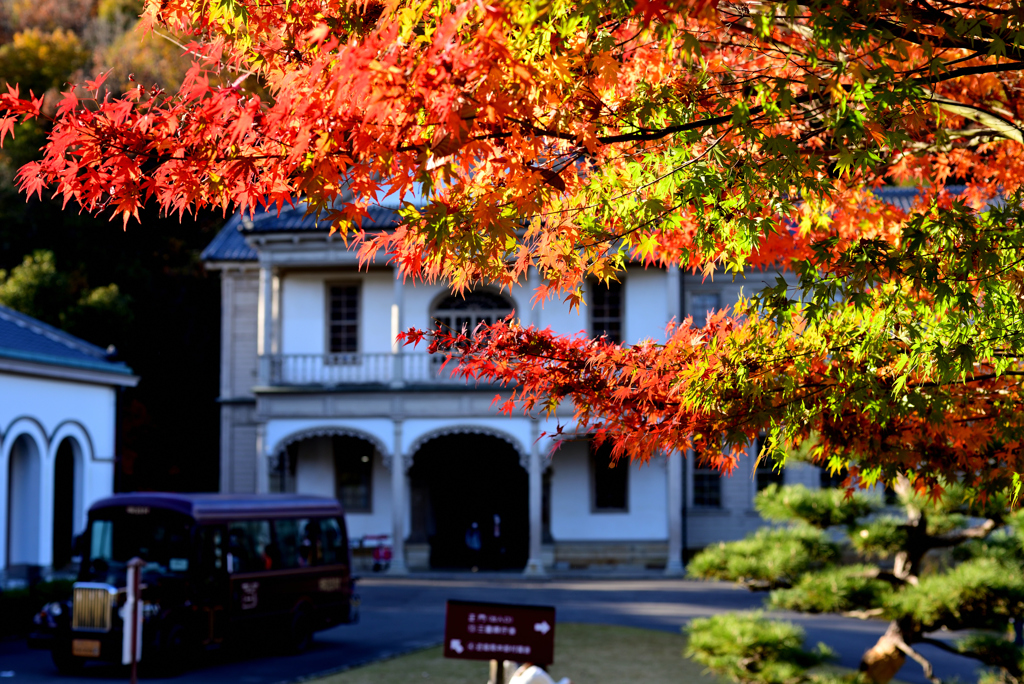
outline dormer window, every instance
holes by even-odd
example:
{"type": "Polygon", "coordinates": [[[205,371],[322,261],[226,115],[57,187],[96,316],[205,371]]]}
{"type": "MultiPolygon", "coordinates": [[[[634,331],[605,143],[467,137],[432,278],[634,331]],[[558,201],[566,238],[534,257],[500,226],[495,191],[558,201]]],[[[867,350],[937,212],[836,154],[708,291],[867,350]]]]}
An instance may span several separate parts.
{"type": "Polygon", "coordinates": [[[498,293],[485,290],[478,290],[459,295],[449,295],[438,301],[430,315],[436,329],[456,334],[465,331],[470,337],[481,323],[490,325],[512,313],[515,307],[510,299],[498,293]]]}

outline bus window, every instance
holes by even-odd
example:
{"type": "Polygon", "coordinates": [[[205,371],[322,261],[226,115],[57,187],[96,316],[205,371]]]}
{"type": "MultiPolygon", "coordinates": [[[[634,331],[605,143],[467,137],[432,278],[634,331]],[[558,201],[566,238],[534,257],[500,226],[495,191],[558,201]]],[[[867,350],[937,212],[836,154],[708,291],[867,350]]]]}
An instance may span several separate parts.
{"type": "Polygon", "coordinates": [[[275,528],[278,542],[281,548],[282,568],[308,567],[323,564],[323,547],[321,538],[320,521],[302,518],[275,520],[275,528]]]}
{"type": "Polygon", "coordinates": [[[323,549],[323,559],[325,564],[347,563],[348,558],[348,551],[344,533],[336,518],[327,518],[319,521],[322,535],[323,549]]]}
{"type": "Polygon", "coordinates": [[[230,523],[228,530],[228,571],[234,573],[244,573],[275,569],[280,566],[279,556],[272,542],[269,521],[262,520],[254,521],[238,521],[230,523]]]}

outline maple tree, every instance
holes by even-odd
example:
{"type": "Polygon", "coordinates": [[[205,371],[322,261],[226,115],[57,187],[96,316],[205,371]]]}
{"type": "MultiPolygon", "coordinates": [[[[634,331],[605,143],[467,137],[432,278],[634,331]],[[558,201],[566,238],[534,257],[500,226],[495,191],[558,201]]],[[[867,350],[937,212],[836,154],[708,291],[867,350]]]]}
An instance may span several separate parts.
{"type": "MultiPolygon", "coordinates": [[[[571,398],[579,426],[615,443],[615,453],[644,460],[657,450],[692,448],[726,471],[760,432],[780,461],[787,443],[814,439],[814,461],[834,468],[849,462],[850,484],[907,474],[921,490],[959,479],[982,494],[1020,481],[1021,303],[1024,299],[1020,219],[1022,18],[1015,1],[889,0],[736,3],[717,0],[636,0],[357,1],[150,0],[142,15],[141,29],[186,35],[193,65],[176,91],[139,86],[118,97],[108,96],[101,76],[67,92],[59,105],[42,157],[20,168],[18,184],[28,195],[48,193],[127,221],[148,201],[179,215],[209,207],[247,212],[301,200],[324,221],[357,240],[364,261],[385,254],[409,277],[444,280],[460,291],[482,281],[510,287],[534,267],[542,278],[536,299],[556,297],[578,305],[588,279],[613,279],[628,263],[689,268],[720,276],[779,266],[791,276],[705,321],[681,321],[662,341],[623,346],[498,323],[484,335],[452,333],[433,340],[434,349],[459,350],[458,373],[516,384],[511,408],[548,409],[571,398]],[[386,193],[405,200],[404,223],[391,232],[363,232],[359,219],[386,193]],[[874,191],[889,183],[918,188],[910,209],[886,204],[874,191]]],[[[44,112],[39,95],[14,88],[0,99],[0,138],[44,112]]]]}

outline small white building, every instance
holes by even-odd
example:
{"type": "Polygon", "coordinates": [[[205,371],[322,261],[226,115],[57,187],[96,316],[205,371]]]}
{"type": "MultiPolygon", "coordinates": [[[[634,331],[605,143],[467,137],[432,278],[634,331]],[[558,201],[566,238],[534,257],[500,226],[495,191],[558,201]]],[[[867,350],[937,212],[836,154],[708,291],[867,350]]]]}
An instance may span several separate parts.
{"type": "MultiPolygon", "coordinates": [[[[734,477],[724,478],[675,453],[642,467],[626,464],[610,470],[605,452],[591,449],[587,439],[566,443],[551,455],[552,442],[537,436],[553,431],[559,419],[571,429],[571,413],[551,419],[498,414],[494,400],[500,389],[454,380],[422,349],[399,348],[396,333],[410,327],[433,328],[438,322],[456,329],[501,317],[514,310],[523,322],[567,334],[607,332],[612,338],[628,342],[663,338],[667,322],[692,313],[697,319],[736,300],[743,283],[727,278],[712,281],[674,269],[630,267],[617,285],[589,287],[586,307],[576,312],[556,302],[530,308],[535,275],[511,292],[482,287],[464,297],[455,297],[441,285],[404,284],[391,266],[378,262],[360,270],[356,254],[299,208],[230,220],[202,255],[209,269],[219,270],[222,277],[221,490],[225,492],[293,491],[338,497],[346,507],[350,534],[355,540],[385,534],[396,540],[392,570],[467,567],[524,568],[529,572],[612,563],[680,570],[683,545],[695,549],[717,540],[740,538],[764,523],[752,507],[757,490],[781,478],[818,487],[819,469],[796,465],[780,475],[765,468],[754,474],[752,457],[734,477]]],[[[391,208],[371,208],[372,227],[386,229],[399,219],[391,208]]],[[[747,275],[752,287],[776,275],[747,275]]]]}
{"type": "Polygon", "coordinates": [[[66,565],[71,561],[73,536],[84,530],[87,511],[93,501],[109,495],[113,489],[117,392],[120,388],[135,386],[139,380],[124,363],[108,360],[106,351],[26,315],[0,305],[0,583],[21,581],[38,569],[45,575],[66,565]]]}

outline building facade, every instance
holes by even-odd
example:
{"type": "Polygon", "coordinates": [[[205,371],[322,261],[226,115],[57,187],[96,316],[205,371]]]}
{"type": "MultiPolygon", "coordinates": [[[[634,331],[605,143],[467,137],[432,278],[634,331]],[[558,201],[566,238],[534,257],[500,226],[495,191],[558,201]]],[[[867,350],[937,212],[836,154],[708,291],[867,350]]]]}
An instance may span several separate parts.
{"type": "MultiPolygon", "coordinates": [[[[819,469],[794,463],[782,475],[764,467],[753,473],[753,457],[730,479],[674,454],[641,466],[622,463],[610,469],[606,452],[593,449],[586,438],[555,444],[547,437],[559,423],[572,431],[571,412],[550,418],[498,414],[495,396],[505,394],[499,388],[452,379],[436,357],[396,344],[396,333],[409,327],[469,329],[514,312],[525,323],[563,333],[605,334],[625,342],[663,338],[667,322],[691,314],[697,319],[736,300],[743,284],[729,279],[712,280],[670,269],[630,267],[617,285],[591,286],[585,307],[573,312],[556,301],[530,308],[534,277],[509,293],[483,287],[458,298],[439,284],[405,283],[384,263],[359,268],[357,255],[300,209],[232,219],[202,254],[208,268],[219,271],[222,283],[221,490],[225,492],[291,491],[336,496],[345,504],[352,538],[371,540],[386,535],[395,540],[392,570],[459,567],[544,569],[619,564],[681,570],[682,550],[742,536],[764,523],[752,508],[756,492],[772,481],[819,483],[819,469]]],[[[382,207],[371,210],[373,227],[386,228],[398,219],[393,209],[382,207]]],[[[748,289],[776,276],[748,275],[748,289]]]]}
{"type": "Polygon", "coordinates": [[[113,491],[117,394],[119,388],[134,386],[139,380],[125,364],[109,360],[106,351],[30,317],[0,305],[0,584],[14,584],[64,568],[71,561],[73,536],[83,531],[89,505],[113,491]]]}

